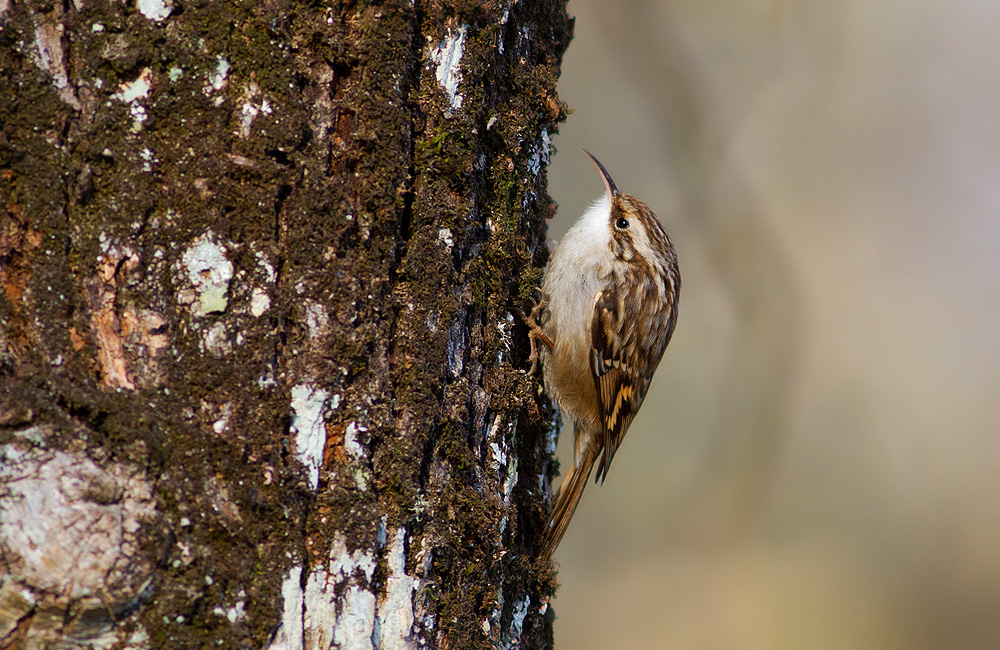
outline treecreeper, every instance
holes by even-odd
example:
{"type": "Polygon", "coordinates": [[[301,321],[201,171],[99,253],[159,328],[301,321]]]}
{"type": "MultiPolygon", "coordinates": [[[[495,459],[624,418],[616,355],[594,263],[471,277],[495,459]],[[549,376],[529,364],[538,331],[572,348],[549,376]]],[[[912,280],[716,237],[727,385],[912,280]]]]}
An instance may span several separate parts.
{"type": "Polygon", "coordinates": [[[561,411],[564,420],[573,422],[574,440],[573,462],[554,497],[554,506],[544,529],[541,545],[543,556],[549,558],[563,537],[596,462],[596,481],[604,481],[616,452],[644,400],[653,375],[672,336],[676,323],[681,282],[675,248],[656,215],[637,197],[621,193],[605,167],[587,151],[603,179],[606,192],[576,222],[556,248],[543,279],[540,298],[526,319],[530,329],[532,372],[541,360],[545,390],[561,411]]]}

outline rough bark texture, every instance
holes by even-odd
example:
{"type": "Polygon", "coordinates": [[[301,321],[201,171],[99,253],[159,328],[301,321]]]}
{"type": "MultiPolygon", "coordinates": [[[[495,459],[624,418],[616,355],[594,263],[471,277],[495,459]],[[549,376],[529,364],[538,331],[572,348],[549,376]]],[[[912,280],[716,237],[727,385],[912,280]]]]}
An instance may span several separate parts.
{"type": "Polygon", "coordinates": [[[566,113],[554,87],[571,28],[563,1],[337,3],[170,0],[41,2],[0,1],[0,628],[0,647],[436,648],[545,647],[551,645],[551,567],[533,558],[549,494],[552,410],[526,372],[525,328],[510,312],[526,302],[546,260],[543,220],[553,211],[544,180],[551,132],[566,113]]]}

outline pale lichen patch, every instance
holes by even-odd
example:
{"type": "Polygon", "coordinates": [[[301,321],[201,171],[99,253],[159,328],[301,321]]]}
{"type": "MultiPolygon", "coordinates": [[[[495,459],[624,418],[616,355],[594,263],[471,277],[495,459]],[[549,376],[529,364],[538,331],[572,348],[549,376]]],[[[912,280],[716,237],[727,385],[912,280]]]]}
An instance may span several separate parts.
{"type": "MultiPolygon", "coordinates": [[[[204,86],[203,91],[206,95],[210,95],[214,91],[222,90],[226,86],[230,63],[224,56],[220,55],[216,58],[216,66],[208,76],[207,85],[204,86]]],[[[217,104],[222,102],[223,98],[219,97],[216,102],[217,104]]]]}
{"type": "Polygon", "coordinates": [[[261,316],[270,308],[271,302],[268,293],[263,289],[259,287],[254,287],[251,292],[250,309],[252,315],[257,318],[261,316]]]}
{"type": "Polygon", "coordinates": [[[307,300],[305,306],[306,324],[309,338],[314,341],[321,337],[329,333],[329,319],[326,308],[321,304],[311,300],[307,300]]]}
{"type": "Polygon", "coordinates": [[[498,347],[496,354],[497,364],[503,364],[506,355],[510,353],[513,347],[512,331],[515,318],[508,312],[503,320],[498,320],[496,323],[498,337],[502,345],[498,347]]]}
{"type": "Polygon", "coordinates": [[[291,428],[296,434],[296,457],[307,468],[309,485],[314,490],[318,487],[319,471],[322,461],[326,438],[324,411],[329,395],[328,391],[305,384],[300,384],[293,387],[291,393],[291,407],[293,414],[291,428]]]}
{"type": "Polygon", "coordinates": [[[111,96],[123,102],[131,102],[148,97],[151,87],[151,80],[152,74],[151,69],[147,67],[142,70],[137,78],[131,81],[125,82],[119,85],[119,91],[111,96]]]}
{"type": "Polygon", "coordinates": [[[204,235],[196,238],[181,256],[181,273],[191,286],[178,292],[178,301],[182,304],[192,304],[191,313],[198,318],[211,313],[224,312],[228,304],[227,292],[233,275],[233,264],[226,258],[227,248],[215,240],[215,235],[210,231],[204,235]]]}
{"type": "Polygon", "coordinates": [[[369,550],[356,549],[353,553],[348,552],[345,536],[339,532],[335,537],[330,552],[328,591],[333,591],[332,587],[339,583],[349,585],[342,599],[339,614],[334,617],[333,624],[334,636],[333,641],[342,648],[350,648],[354,650],[367,650],[372,647],[371,642],[375,625],[376,603],[375,595],[362,587],[371,581],[376,565],[373,553],[369,550]]]}
{"type": "Polygon", "coordinates": [[[333,583],[325,569],[320,566],[311,570],[306,582],[303,599],[304,603],[304,630],[303,634],[307,648],[329,648],[337,626],[337,606],[333,583]]]}
{"type": "MultiPolygon", "coordinates": [[[[251,291],[250,312],[257,319],[270,309],[271,303],[269,291],[265,288],[260,286],[255,286],[251,291]]],[[[276,279],[276,272],[273,266],[268,259],[265,253],[256,250],[255,254],[257,261],[258,277],[263,276],[263,282],[267,285],[273,285],[276,279]]]]}
{"type": "Polygon", "coordinates": [[[376,599],[374,594],[357,586],[351,585],[345,594],[340,615],[337,617],[334,629],[334,642],[344,650],[368,650],[373,648],[372,642],[375,626],[376,599]]]}
{"type": "Polygon", "coordinates": [[[418,645],[411,634],[414,621],[413,595],[419,584],[418,579],[406,573],[404,544],[406,535],[405,529],[399,528],[394,533],[386,551],[388,575],[386,579],[385,592],[378,605],[379,637],[379,650],[410,650],[418,645]]]}
{"type": "Polygon", "coordinates": [[[377,567],[373,551],[358,549],[349,553],[345,536],[339,532],[334,534],[327,565],[316,565],[307,577],[304,590],[301,586],[301,566],[292,567],[282,584],[284,610],[281,626],[267,650],[298,650],[302,648],[324,648],[335,647],[344,650],[373,650],[376,639],[377,600],[369,585],[377,567]]]}
{"type": "Polygon", "coordinates": [[[213,614],[225,618],[231,624],[235,624],[246,617],[245,591],[242,588],[237,595],[237,601],[231,607],[225,608],[218,606],[213,609],[213,614]]]}
{"type": "Polygon", "coordinates": [[[272,283],[275,282],[277,275],[274,267],[268,259],[265,253],[258,251],[255,254],[259,267],[265,274],[265,278],[268,283],[272,283]]]}
{"type": "Polygon", "coordinates": [[[303,604],[304,596],[301,584],[302,565],[296,565],[291,567],[283,579],[281,584],[282,606],[282,617],[280,626],[268,646],[266,650],[301,650],[304,646],[304,611],[303,604]]]}
{"type": "MultiPolygon", "coordinates": [[[[464,49],[468,25],[463,25],[453,32],[449,32],[448,36],[439,44],[431,49],[430,58],[437,64],[436,71],[437,80],[444,90],[449,101],[449,105],[453,111],[461,108],[464,97],[458,93],[458,88],[462,78],[460,64],[464,49]]],[[[450,117],[452,112],[445,110],[445,116],[450,117]]]]}
{"type": "Polygon", "coordinates": [[[137,7],[144,17],[150,20],[157,21],[162,21],[170,15],[173,3],[168,0],[137,0],[137,7]]]}
{"type": "Polygon", "coordinates": [[[147,67],[142,70],[136,79],[119,85],[119,91],[111,96],[115,99],[129,104],[129,111],[133,118],[132,131],[138,132],[147,118],[146,108],[139,101],[148,98],[151,87],[152,70],[147,67]]]}
{"type": "Polygon", "coordinates": [[[252,123],[259,113],[270,114],[272,111],[272,107],[266,98],[258,100],[260,93],[259,87],[255,82],[251,81],[244,92],[244,102],[241,107],[240,111],[239,126],[236,132],[240,137],[245,138],[250,136],[252,123]]]}
{"type": "Polygon", "coordinates": [[[141,624],[137,624],[134,630],[125,643],[124,650],[146,650],[151,647],[150,644],[151,639],[145,629],[141,624]]]}
{"type": "Polygon", "coordinates": [[[223,433],[228,427],[230,418],[232,414],[232,402],[227,402],[221,406],[221,416],[213,424],[213,430],[218,434],[223,433]]]}

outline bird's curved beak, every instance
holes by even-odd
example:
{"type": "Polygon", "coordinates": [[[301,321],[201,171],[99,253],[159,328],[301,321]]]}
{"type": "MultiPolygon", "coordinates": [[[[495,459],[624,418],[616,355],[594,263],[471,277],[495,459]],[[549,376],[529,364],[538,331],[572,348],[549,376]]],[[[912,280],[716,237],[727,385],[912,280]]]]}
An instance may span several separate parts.
{"type": "Polygon", "coordinates": [[[595,156],[585,149],[584,151],[596,166],[600,173],[607,191],[612,197],[618,196],[620,193],[609,173],[602,164],[595,156]]]}

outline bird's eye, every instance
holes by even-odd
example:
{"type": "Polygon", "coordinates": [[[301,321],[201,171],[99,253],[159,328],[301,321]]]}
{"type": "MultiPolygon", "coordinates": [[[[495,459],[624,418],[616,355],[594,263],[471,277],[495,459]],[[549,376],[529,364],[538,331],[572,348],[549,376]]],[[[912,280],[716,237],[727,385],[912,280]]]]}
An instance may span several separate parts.
{"type": "Polygon", "coordinates": [[[623,217],[619,217],[616,222],[616,227],[621,230],[628,229],[629,225],[629,221],[623,217]]]}

